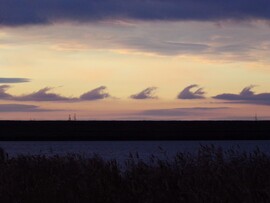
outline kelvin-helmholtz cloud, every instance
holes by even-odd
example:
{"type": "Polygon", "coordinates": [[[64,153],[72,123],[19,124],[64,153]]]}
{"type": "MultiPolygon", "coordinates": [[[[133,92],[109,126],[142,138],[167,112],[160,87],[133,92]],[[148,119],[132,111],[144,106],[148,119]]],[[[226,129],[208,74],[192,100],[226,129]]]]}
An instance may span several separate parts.
{"type": "Polygon", "coordinates": [[[212,98],[218,99],[230,101],[233,101],[239,103],[248,103],[255,104],[270,105],[270,93],[265,93],[255,94],[255,92],[251,90],[256,86],[250,85],[252,86],[245,87],[239,94],[235,94],[227,93],[221,94],[214,97],[212,98]]]}
{"type": "Polygon", "coordinates": [[[94,89],[81,95],[80,98],[82,100],[97,100],[107,98],[111,96],[109,94],[105,92],[106,88],[105,86],[101,86],[99,87],[94,89]]]}
{"type": "Polygon", "coordinates": [[[195,0],[150,0],[146,1],[138,0],[132,0],[128,1],[124,0],[40,0],[31,1],[27,0],[0,0],[0,24],[4,25],[13,26],[32,24],[47,24],[62,21],[68,21],[87,22],[110,19],[126,19],[149,20],[200,20],[198,21],[233,19],[239,20],[262,19],[270,19],[270,1],[264,0],[228,0],[224,1],[210,0],[205,0],[201,1],[195,0]]]}
{"type": "Polygon", "coordinates": [[[19,96],[15,96],[8,93],[7,94],[7,90],[12,86],[6,85],[1,85],[0,88],[0,99],[5,100],[25,101],[67,101],[74,100],[74,98],[71,98],[65,97],[55,93],[50,93],[48,92],[54,88],[51,88],[47,87],[35,92],[28,94],[19,96]]]}
{"type": "Polygon", "coordinates": [[[54,93],[50,93],[48,92],[54,88],[52,88],[46,87],[36,92],[30,93],[32,94],[25,95],[18,97],[17,96],[17,100],[26,101],[68,101],[73,99],[75,98],[72,98],[64,97],[58,94],[54,93]]]}
{"type": "Polygon", "coordinates": [[[54,88],[46,87],[44,88],[32,93],[18,96],[10,95],[12,94],[7,93],[7,90],[12,86],[6,85],[0,85],[0,100],[4,100],[25,101],[56,101],[73,102],[87,100],[89,101],[94,100],[104,99],[111,96],[103,91],[107,88],[104,86],[102,86],[92,90],[83,94],[78,98],[72,97],[66,97],[56,93],[50,93],[50,91],[54,88]]]}
{"type": "Polygon", "coordinates": [[[198,86],[199,85],[194,84],[192,85],[191,85],[185,88],[178,94],[177,98],[180,99],[204,99],[205,97],[204,98],[205,92],[204,93],[203,88],[198,88],[198,86]],[[192,92],[192,91],[190,90],[194,88],[197,88],[196,90],[192,92]]]}
{"type": "Polygon", "coordinates": [[[130,96],[130,98],[135,99],[141,100],[146,99],[155,99],[158,97],[154,96],[154,93],[157,88],[155,87],[149,87],[136,94],[130,96]]]}

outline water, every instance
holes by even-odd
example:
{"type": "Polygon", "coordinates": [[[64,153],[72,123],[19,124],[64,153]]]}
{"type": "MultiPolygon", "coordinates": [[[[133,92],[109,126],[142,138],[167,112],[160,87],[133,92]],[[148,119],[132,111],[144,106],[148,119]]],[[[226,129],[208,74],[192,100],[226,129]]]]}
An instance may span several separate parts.
{"type": "Polygon", "coordinates": [[[77,153],[89,157],[94,155],[92,154],[97,154],[107,160],[114,159],[122,162],[129,158],[130,153],[134,154],[138,153],[139,157],[144,160],[148,160],[151,155],[155,155],[161,159],[174,156],[178,152],[185,152],[196,153],[200,146],[201,145],[208,145],[213,144],[218,147],[222,147],[224,150],[234,148],[240,149],[240,151],[252,152],[257,146],[262,151],[270,155],[270,141],[265,141],[0,141],[0,147],[2,148],[12,157],[22,154],[23,155],[44,155],[49,156],[58,155],[62,156],[71,153],[77,153]]]}

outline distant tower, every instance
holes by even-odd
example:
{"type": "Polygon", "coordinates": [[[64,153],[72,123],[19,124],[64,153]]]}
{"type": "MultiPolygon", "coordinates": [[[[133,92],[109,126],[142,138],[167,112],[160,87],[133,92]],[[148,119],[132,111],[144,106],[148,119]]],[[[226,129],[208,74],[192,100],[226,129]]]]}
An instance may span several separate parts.
{"type": "Polygon", "coordinates": [[[258,121],[257,112],[255,115],[255,121],[258,121]]]}
{"type": "Polygon", "coordinates": [[[68,121],[71,121],[71,115],[69,113],[68,121]]]}
{"type": "Polygon", "coordinates": [[[75,113],[74,115],[74,121],[76,121],[77,120],[76,115],[75,113]]]}

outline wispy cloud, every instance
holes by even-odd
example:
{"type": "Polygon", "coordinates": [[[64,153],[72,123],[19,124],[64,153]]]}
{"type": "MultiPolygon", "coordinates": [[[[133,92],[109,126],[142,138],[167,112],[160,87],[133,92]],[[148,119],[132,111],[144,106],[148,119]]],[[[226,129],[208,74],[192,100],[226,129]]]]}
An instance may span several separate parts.
{"type": "Polygon", "coordinates": [[[24,78],[0,78],[0,83],[21,83],[30,82],[30,79],[24,78]]]}
{"type": "Polygon", "coordinates": [[[155,91],[158,88],[156,87],[149,87],[136,94],[130,96],[130,98],[135,99],[141,100],[146,99],[155,99],[158,97],[154,95],[155,91]]]}
{"type": "Polygon", "coordinates": [[[150,119],[202,119],[217,118],[221,116],[219,115],[223,115],[224,112],[230,108],[224,107],[211,108],[209,107],[195,107],[193,108],[182,108],[162,109],[155,109],[147,110],[140,112],[136,113],[135,116],[141,116],[141,118],[150,119]]]}
{"type": "Polygon", "coordinates": [[[203,88],[198,88],[199,87],[198,85],[194,84],[192,85],[191,85],[185,88],[178,94],[177,98],[180,99],[204,99],[205,97],[204,98],[205,92],[204,93],[203,88]],[[191,89],[194,89],[192,88],[197,88],[194,92],[191,91],[191,89]]]}
{"type": "Polygon", "coordinates": [[[16,1],[4,0],[0,0],[1,9],[0,16],[0,24],[5,25],[14,26],[32,24],[46,24],[65,21],[90,22],[110,19],[121,19],[152,20],[191,20],[206,21],[213,20],[215,21],[232,19],[239,20],[262,19],[270,19],[270,2],[265,0],[257,0],[255,3],[254,0],[228,0],[224,1],[208,0],[203,1],[191,0],[165,0],[167,1],[155,0],[144,1],[136,0],[129,1],[121,0],[90,0],[92,1],[80,0],[73,1],[65,0],[48,0],[44,1],[40,0],[31,1],[25,0],[16,1]]]}
{"type": "Polygon", "coordinates": [[[39,108],[41,107],[34,105],[17,104],[0,104],[0,112],[37,112],[52,111],[48,109],[39,108]]]}
{"type": "Polygon", "coordinates": [[[104,86],[100,86],[100,87],[94,89],[81,95],[80,98],[82,100],[95,100],[104,99],[110,97],[110,94],[105,92],[106,89],[108,89],[104,86]]]}
{"type": "Polygon", "coordinates": [[[256,86],[252,85],[249,85],[251,86],[246,87],[238,94],[226,93],[217,95],[212,98],[223,100],[232,101],[233,101],[236,103],[246,103],[257,104],[266,105],[270,105],[270,93],[261,93],[257,94],[253,91],[251,90],[256,86]]]}
{"type": "Polygon", "coordinates": [[[246,23],[235,22],[219,22],[219,26],[214,22],[166,21],[116,21],[109,20],[105,22],[99,22],[88,24],[56,23],[50,26],[31,26],[28,30],[23,27],[19,27],[12,29],[6,27],[0,28],[9,33],[0,40],[0,47],[4,42],[4,46],[11,47],[17,46],[23,44],[43,44],[51,49],[59,51],[70,51],[75,52],[89,50],[105,50],[114,51],[117,53],[124,53],[149,54],[157,56],[172,56],[176,55],[183,56],[193,56],[205,58],[215,61],[268,61],[268,54],[270,50],[269,41],[269,37],[263,33],[268,33],[270,29],[268,25],[265,21],[254,21],[246,23]],[[245,31],[245,35],[241,34],[245,31]],[[124,52],[118,51],[125,50],[124,52]]]}

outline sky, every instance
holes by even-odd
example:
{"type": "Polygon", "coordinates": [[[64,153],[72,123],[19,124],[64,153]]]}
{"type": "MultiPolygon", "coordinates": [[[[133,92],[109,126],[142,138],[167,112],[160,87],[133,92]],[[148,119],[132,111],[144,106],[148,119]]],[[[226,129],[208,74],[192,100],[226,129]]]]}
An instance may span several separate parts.
{"type": "Polygon", "coordinates": [[[0,0],[0,120],[66,120],[76,114],[77,120],[254,120],[256,116],[260,120],[270,119],[270,1],[265,0],[154,0],[7,0],[0,0]]]}

